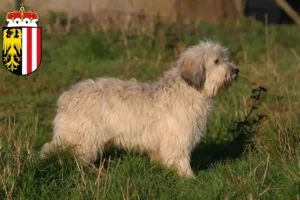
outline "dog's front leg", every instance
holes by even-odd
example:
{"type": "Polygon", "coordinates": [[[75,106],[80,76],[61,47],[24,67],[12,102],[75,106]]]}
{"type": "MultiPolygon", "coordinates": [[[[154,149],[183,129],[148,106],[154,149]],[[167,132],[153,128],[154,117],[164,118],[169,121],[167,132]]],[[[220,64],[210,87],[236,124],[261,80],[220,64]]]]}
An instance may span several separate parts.
{"type": "Polygon", "coordinates": [[[177,174],[180,176],[186,177],[189,178],[195,178],[195,177],[190,165],[190,153],[187,151],[180,149],[182,150],[177,149],[173,149],[173,150],[174,151],[170,152],[163,151],[164,153],[161,152],[161,160],[162,164],[166,167],[175,169],[177,174]]]}
{"type": "Polygon", "coordinates": [[[183,176],[189,178],[195,178],[195,176],[191,168],[190,163],[190,159],[188,155],[187,155],[180,157],[178,161],[177,159],[176,165],[176,167],[175,165],[178,175],[183,176]]]}

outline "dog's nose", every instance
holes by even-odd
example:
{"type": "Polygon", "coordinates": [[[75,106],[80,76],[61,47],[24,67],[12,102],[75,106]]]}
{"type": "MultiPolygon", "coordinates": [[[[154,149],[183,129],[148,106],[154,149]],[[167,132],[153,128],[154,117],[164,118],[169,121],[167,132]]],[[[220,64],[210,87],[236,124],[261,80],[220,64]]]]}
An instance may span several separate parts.
{"type": "Polygon", "coordinates": [[[239,69],[238,68],[234,68],[233,71],[237,76],[239,73],[239,69]]]}

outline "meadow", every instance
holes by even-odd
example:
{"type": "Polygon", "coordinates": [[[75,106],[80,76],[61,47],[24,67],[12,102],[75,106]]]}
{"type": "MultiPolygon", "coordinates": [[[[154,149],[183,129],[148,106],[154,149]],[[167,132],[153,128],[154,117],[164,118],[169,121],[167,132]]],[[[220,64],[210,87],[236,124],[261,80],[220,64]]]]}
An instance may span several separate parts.
{"type": "Polygon", "coordinates": [[[115,29],[93,29],[89,27],[82,27],[77,30],[66,31],[62,30],[49,33],[44,28],[43,35],[43,55],[41,67],[30,76],[17,76],[7,71],[1,63],[0,72],[0,199],[142,199],[164,199],[168,200],[183,199],[189,200],[196,199],[279,199],[300,200],[300,69],[300,27],[292,26],[267,26],[250,19],[245,19],[237,22],[227,21],[221,24],[169,25],[158,24],[152,33],[138,29],[127,30],[115,29]],[[52,124],[56,111],[56,102],[61,92],[80,80],[99,77],[115,77],[125,80],[133,77],[140,81],[151,81],[162,75],[164,71],[173,65],[179,53],[185,48],[203,39],[216,40],[228,47],[236,64],[240,67],[240,76],[232,86],[216,98],[216,107],[207,125],[207,135],[193,152],[192,164],[196,177],[195,181],[177,177],[173,172],[151,163],[146,156],[117,149],[107,152],[93,165],[83,165],[69,151],[61,151],[47,159],[40,160],[39,151],[42,145],[51,139],[52,131],[52,124]]]}

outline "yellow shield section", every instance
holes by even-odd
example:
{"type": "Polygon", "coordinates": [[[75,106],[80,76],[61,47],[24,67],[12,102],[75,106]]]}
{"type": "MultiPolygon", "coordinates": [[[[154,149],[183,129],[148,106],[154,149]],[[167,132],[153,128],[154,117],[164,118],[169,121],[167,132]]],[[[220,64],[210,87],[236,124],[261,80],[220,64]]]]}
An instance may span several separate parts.
{"type": "Polygon", "coordinates": [[[18,74],[20,74],[22,66],[21,67],[22,61],[22,28],[17,28],[13,27],[13,28],[4,27],[3,30],[3,39],[2,52],[3,63],[6,68],[13,73],[18,74]]]}

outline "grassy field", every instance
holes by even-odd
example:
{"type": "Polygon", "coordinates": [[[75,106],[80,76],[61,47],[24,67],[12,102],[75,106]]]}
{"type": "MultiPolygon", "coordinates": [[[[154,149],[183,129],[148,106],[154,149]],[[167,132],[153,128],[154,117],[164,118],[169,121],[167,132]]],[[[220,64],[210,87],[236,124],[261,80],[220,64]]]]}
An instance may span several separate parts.
{"type": "Polygon", "coordinates": [[[290,26],[265,26],[251,20],[236,23],[228,22],[220,25],[202,24],[195,26],[160,26],[152,33],[144,33],[140,30],[128,31],[92,31],[87,29],[69,33],[61,32],[49,35],[44,30],[43,41],[43,58],[41,68],[31,75],[22,77],[11,74],[1,64],[0,73],[0,199],[142,199],[188,199],[279,199],[300,200],[300,44],[300,27],[290,26]],[[52,131],[51,123],[55,116],[56,102],[60,93],[81,79],[101,77],[117,77],[121,79],[128,79],[134,77],[141,81],[151,81],[162,75],[163,71],[171,66],[179,52],[186,47],[206,38],[216,40],[229,47],[233,58],[240,67],[240,78],[229,89],[216,99],[216,106],[207,126],[207,135],[193,153],[192,166],[197,176],[195,181],[176,177],[173,172],[152,164],[146,156],[115,149],[106,153],[103,160],[99,160],[94,166],[84,166],[69,152],[60,152],[46,160],[40,160],[38,154],[42,145],[51,139],[52,131]],[[267,88],[268,92],[263,92],[253,108],[254,99],[250,98],[252,90],[259,87],[267,88]],[[265,115],[261,121],[258,115],[265,115]]]}

